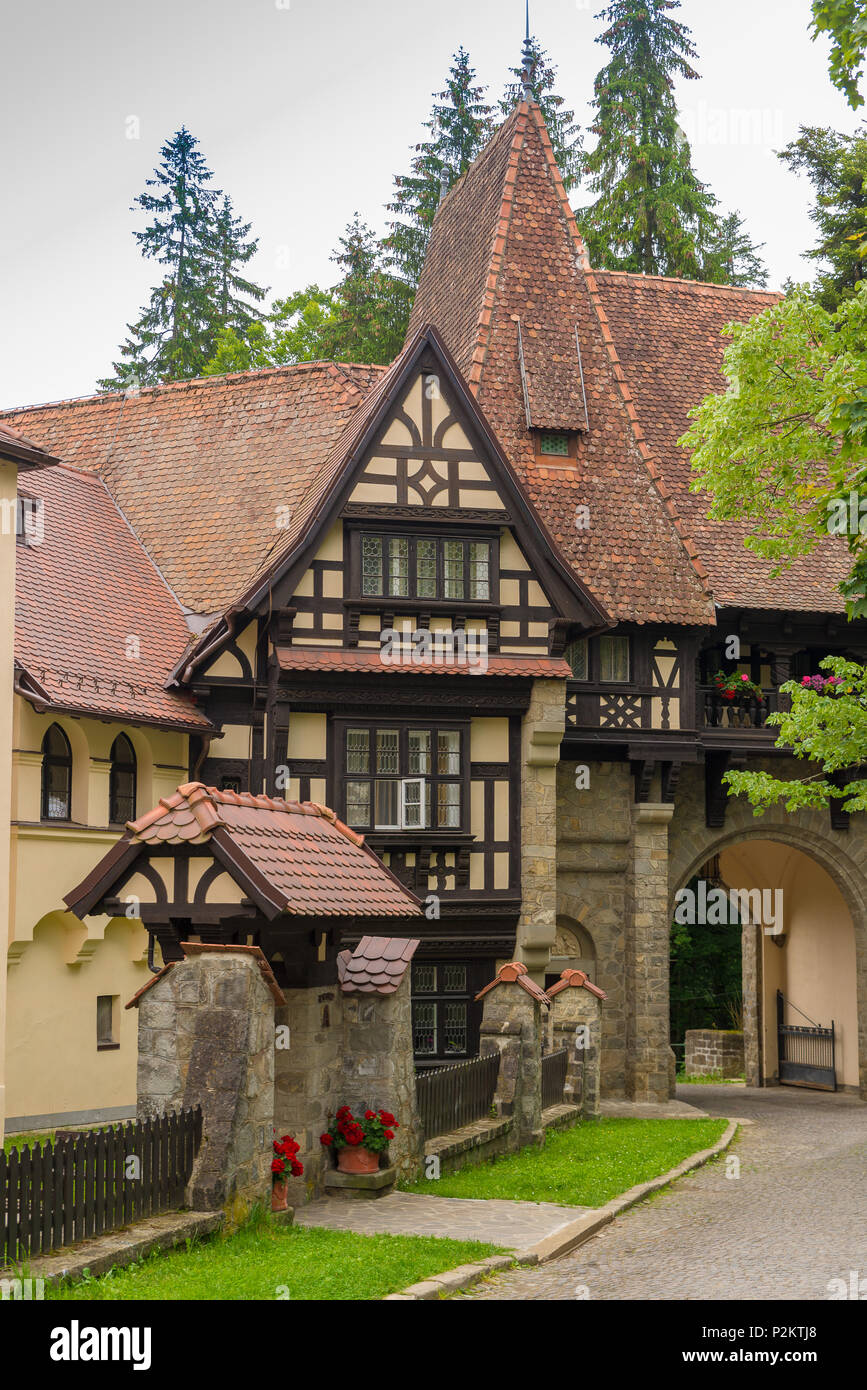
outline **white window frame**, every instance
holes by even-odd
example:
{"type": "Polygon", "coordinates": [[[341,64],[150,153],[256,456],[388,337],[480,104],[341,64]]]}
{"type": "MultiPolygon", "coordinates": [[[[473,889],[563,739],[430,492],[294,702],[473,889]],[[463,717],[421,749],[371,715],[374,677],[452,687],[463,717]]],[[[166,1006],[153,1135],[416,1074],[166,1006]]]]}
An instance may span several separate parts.
{"type": "Polygon", "coordinates": [[[422,777],[401,779],[399,797],[399,814],[400,824],[398,828],[415,830],[427,828],[425,816],[426,806],[425,785],[426,779],[422,777]],[[407,823],[407,790],[408,786],[417,786],[419,790],[419,797],[418,804],[419,818],[418,822],[411,825],[407,823]]]}

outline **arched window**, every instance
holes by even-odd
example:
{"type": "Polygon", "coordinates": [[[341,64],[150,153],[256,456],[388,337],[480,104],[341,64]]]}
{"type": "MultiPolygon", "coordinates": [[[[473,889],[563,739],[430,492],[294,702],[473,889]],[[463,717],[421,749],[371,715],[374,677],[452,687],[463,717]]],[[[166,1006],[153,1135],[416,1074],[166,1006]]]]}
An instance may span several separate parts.
{"type": "Polygon", "coordinates": [[[123,825],[128,821],[135,819],[136,809],[136,760],[134,750],[128,737],[121,733],[112,744],[109,792],[109,822],[113,825],[123,825]]]}
{"type": "Polygon", "coordinates": [[[72,762],[70,745],[64,731],[56,724],[52,724],[46,733],[42,743],[43,762],[42,767],[42,819],[47,820],[69,820],[71,801],[71,774],[72,762]]]}

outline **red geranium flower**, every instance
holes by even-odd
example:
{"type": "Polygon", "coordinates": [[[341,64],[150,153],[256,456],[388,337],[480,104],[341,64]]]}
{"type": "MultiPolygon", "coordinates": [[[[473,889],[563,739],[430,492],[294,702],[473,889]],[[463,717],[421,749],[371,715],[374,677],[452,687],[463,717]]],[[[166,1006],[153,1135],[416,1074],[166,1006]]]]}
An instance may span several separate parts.
{"type": "Polygon", "coordinates": [[[333,1142],[332,1136],[328,1133],[323,1133],[320,1137],[320,1143],[325,1146],[330,1146],[333,1142]]]}
{"type": "Polygon", "coordinates": [[[395,1138],[393,1131],[387,1128],[384,1132],[385,1137],[387,1140],[391,1140],[395,1138]]]}
{"type": "Polygon", "coordinates": [[[299,1176],[303,1175],[303,1166],[297,1159],[292,1159],[291,1164],[291,1171],[293,1176],[299,1176]]]}
{"type": "Polygon", "coordinates": [[[375,1113],[371,1110],[367,1110],[365,1113],[365,1120],[371,1120],[376,1118],[375,1113]]]}
{"type": "Polygon", "coordinates": [[[282,1158],[277,1157],[272,1160],[271,1169],[272,1173],[281,1174],[285,1169],[285,1164],[282,1158]]]}
{"type": "Polygon", "coordinates": [[[395,1117],[389,1112],[382,1110],[379,1113],[379,1117],[383,1124],[388,1125],[396,1125],[395,1117]]]}

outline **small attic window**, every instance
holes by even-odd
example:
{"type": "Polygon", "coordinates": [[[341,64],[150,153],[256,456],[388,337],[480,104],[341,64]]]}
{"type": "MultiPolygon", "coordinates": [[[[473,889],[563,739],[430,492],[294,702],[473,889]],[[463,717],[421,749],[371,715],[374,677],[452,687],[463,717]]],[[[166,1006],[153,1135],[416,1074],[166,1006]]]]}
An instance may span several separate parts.
{"type": "Polygon", "coordinates": [[[540,437],[540,454],[545,455],[565,457],[569,455],[569,435],[564,432],[541,432],[540,437]]]}

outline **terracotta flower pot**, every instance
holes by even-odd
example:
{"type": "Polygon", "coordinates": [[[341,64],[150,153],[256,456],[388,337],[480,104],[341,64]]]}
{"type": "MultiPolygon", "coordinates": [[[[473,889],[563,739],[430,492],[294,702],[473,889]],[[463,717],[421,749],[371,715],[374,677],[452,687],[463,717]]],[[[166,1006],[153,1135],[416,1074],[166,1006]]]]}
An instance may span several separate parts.
{"type": "Polygon", "coordinates": [[[288,1206],[288,1182],[279,1180],[272,1183],[271,1204],[271,1212],[286,1211],[288,1206]]]}
{"type": "Polygon", "coordinates": [[[350,1173],[373,1173],[379,1170],[379,1154],[371,1151],[361,1146],[351,1146],[347,1145],[338,1149],[338,1169],[343,1172],[350,1173]]]}

